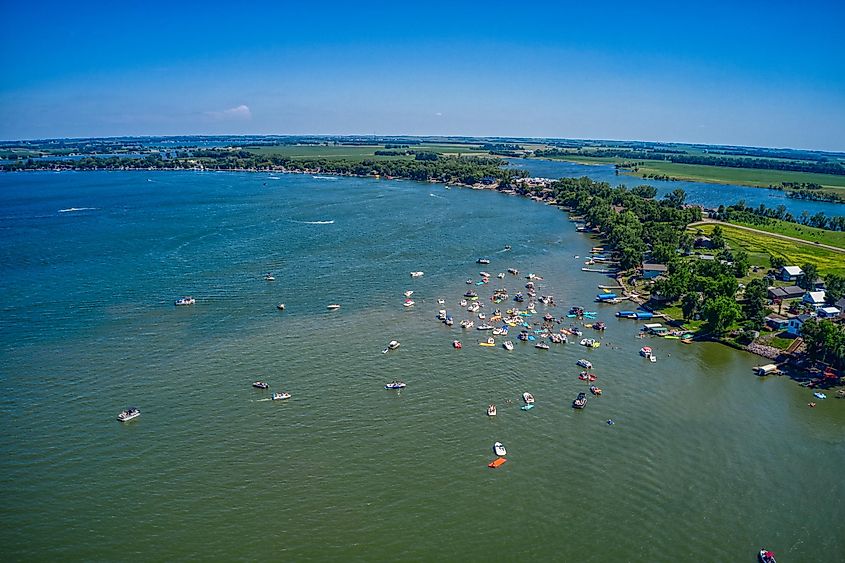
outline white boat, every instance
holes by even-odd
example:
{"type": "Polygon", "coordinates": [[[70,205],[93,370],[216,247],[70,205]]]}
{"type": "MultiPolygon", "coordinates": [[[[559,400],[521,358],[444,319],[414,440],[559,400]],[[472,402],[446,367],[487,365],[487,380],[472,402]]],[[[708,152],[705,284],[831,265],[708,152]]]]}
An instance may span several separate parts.
{"type": "Polygon", "coordinates": [[[483,271],[481,271],[480,270],[479,275],[484,278],[488,278],[492,275],[490,273],[483,271]]]}
{"type": "Polygon", "coordinates": [[[487,415],[490,416],[496,416],[497,412],[495,404],[490,404],[487,409],[487,415]]]}
{"type": "Polygon", "coordinates": [[[437,301],[438,305],[443,305],[445,304],[445,300],[441,298],[440,297],[437,301]]]}
{"type": "Polygon", "coordinates": [[[117,415],[117,420],[122,422],[126,422],[140,416],[140,410],[136,407],[129,407],[117,415]]]}
{"type": "Polygon", "coordinates": [[[261,381],[257,381],[252,384],[252,386],[258,389],[265,389],[265,390],[269,388],[269,384],[265,382],[261,381]]]}
{"type": "Polygon", "coordinates": [[[514,349],[514,346],[513,342],[508,340],[503,342],[503,346],[506,350],[511,351],[514,349]]]}
{"type": "Polygon", "coordinates": [[[277,392],[272,395],[271,399],[275,401],[276,400],[283,400],[291,398],[291,394],[286,392],[277,392]]]}
{"type": "Polygon", "coordinates": [[[336,310],[342,307],[338,304],[330,304],[326,306],[328,310],[336,310]]]}
{"type": "Polygon", "coordinates": [[[393,382],[386,384],[385,384],[384,388],[387,389],[392,390],[396,390],[401,389],[406,387],[406,383],[399,381],[393,381],[393,382]]]}
{"type": "Polygon", "coordinates": [[[587,369],[592,369],[592,363],[587,360],[582,358],[583,359],[579,359],[576,363],[578,366],[583,367],[587,369]]]}
{"type": "Polygon", "coordinates": [[[523,394],[523,399],[526,404],[533,404],[535,401],[534,397],[531,393],[525,392],[523,394]]]}
{"type": "Polygon", "coordinates": [[[478,264],[490,264],[490,260],[485,258],[479,258],[477,261],[478,264]]]}
{"type": "Polygon", "coordinates": [[[550,346],[546,343],[542,341],[535,343],[535,348],[546,350],[550,350],[550,346]]]}
{"type": "Polygon", "coordinates": [[[461,328],[468,329],[468,328],[472,328],[474,325],[474,321],[470,320],[462,320],[460,323],[461,328]]]}
{"type": "Polygon", "coordinates": [[[410,307],[414,305],[415,303],[414,301],[410,299],[406,299],[404,303],[403,304],[404,307],[410,307]]]}
{"type": "Polygon", "coordinates": [[[391,350],[395,350],[400,346],[400,342],[396,340],[391,340],[388,345],[388,349],[391,350]]]}
{"type": "Polygon", "coordinates": [[[496,277],[499,279],[504,279],[505,275],[503,272],[502,273],[498,273],[496,277]]]}
{"type": "Polygon", "coordinates": [[[466,299],[462,299],[459,304],[461,308],[462,307],[466,307],[467,305],[467,301],[466,299]]]}
{"type": "Polygon", "coordinates": [[[478,319],[483,320],[487,319],[486,318],[486,315],[483,313],[478,313],[478,319]]]}
{"type": "Polygon", "coordinates": [[[195,298],[194,298],[190,296],[186,296],[188,297],[183,297],[176,300],[174,303],[175,306],[181,306],[194,305],[196,301],[195,298]]]}
{"type": "Polygon", "coordinates": [[[413,295],[414,291],[412,290],[408,290],[404,292],[404,296],[408,298],[409,298],[413,295]]]}
{"type": "Polygon", "coordinates": [[[649,357],[649,361],[652,363],[656,363],[657,359],[655,355],[650,355],[649,357]]]}
{"type": "Polygon", "coordinates": [[[424,274],[424,272],[420,271],[410,272],[411,277],[417,278],[418,277],[422,277],[424,274]]]}
{"type": "Polygon", "coordinates": [[[267,281],[275,281],[276,278],[270,273],[268,273],[264,276],[264,280],[267,281]]]}
{"type": "Polygon", "coordinates": [[[284,311],[285,309],[285,304],[283,303],[281,303],[277,305],[277,309],[281,311],[284,311]]]}
{"type": "Polygon", "coordinates": [[[481,324],[475,328],[477,329],[475,330],[483,330],[481,331],[488,330],[492,330],[494,327],[491,325],[485,324],[481,324]]]}
{"type": "Polygon", "coordinates": [[[494,451],[497,456],[503,456],[507,454],[507,452],[505,446],[500,442],[495,442],[494,445],[494,451]]]}

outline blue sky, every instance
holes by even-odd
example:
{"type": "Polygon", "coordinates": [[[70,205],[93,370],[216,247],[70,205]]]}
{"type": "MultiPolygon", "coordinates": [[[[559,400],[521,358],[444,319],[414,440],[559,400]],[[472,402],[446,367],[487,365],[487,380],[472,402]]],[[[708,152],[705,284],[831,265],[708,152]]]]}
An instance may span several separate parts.
{"type": "Polygon", "coordinates": [[[845,150],[845,2],[558,3],[322,2],[304,3],[114,3],[5,3],[0,28],[0,139],[159,134],[412,134],[529,136],[674,141],[845,150]]]}

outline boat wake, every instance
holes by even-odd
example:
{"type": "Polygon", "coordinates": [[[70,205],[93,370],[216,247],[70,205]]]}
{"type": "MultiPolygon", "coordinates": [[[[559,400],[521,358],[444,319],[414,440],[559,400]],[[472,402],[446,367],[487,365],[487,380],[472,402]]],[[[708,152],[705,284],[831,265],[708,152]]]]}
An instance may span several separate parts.
{"type": "Polygon", "coordinates": [[[272,399],[270,398],[262,398],[264,399],[259,399],[253,401],[255,402],[259,402],[272,401],[272,399]]]}
{"type": "Polygon", "coordinates": [[[335,220],[326,220],[324,221],[293,221],[301,224],[322,225],[334,224],[335,220]]]}
{"type": "Polygon", "coordinates": [[[268,179],[278,180],[281,179],[280,177],[276,176],[268,176],[268,179]]]}
{"type": "Polygon", "coordinates": [[[338,180],[338,177],[328,176],[312,176],[313,179],[330,180],[338,180]]]}
{"type": "Polygon", "coordinates": [[[443,196],[437,195],[433,193],[428,194],[432,197],[443,199],[447,199],[443,196]]]}
{"type": "Polygon", "coordinates": [[[58,210],[59,213],[63,213],[76,212],[88,210],[95,210],[99,208],[87,207],[82,207],[80,208],[72,207],[70,208],[62,209],[58,210]]]}

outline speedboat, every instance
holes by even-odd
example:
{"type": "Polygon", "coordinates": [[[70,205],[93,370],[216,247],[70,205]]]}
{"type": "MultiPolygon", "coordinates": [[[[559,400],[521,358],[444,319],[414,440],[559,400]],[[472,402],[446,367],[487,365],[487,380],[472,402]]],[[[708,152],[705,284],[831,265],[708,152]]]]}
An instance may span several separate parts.
{"type": "Polygon", "coordinates": [[[598,396],[602,394],[602,390],[594,385],[591,385],[589,388],[590,392],[594,395],[598,396]]]}
{"type": "Polygon", "coordinates": [[[651,357],[652,353],[652,349],[648,346],[645,346],[640,349],[639,354],[643,357],[647,358],[651,357]]]}
{"type": "Polygon", "coordinates": [[[281,311],[284,311],[285,309],[285,304],[283,303],[281,303],[277,305],[277,309],[281,311]]]}
{"type": "Polygon", "coordinates": [[[404,292],[404,296],[407,298],[409,298],[413,295],[414,291],[412,290],[408,290],[404,292]]]}
{"type": "Polygon", "coordinates": [[[602,321],[597,321],[599,322],[593,323],[592,327],[594,330],[603,331],[606,329],[606,323],[602,321]]]}
{"type": "Polygon", "coordinates": [[[438,305],[443,305],[445,304],[445,300],[441,298],[440,297],[437,301],[438,305]]]}
{"type": "Polygon", "coordinates": [[[447,315],[445,319],[443,320],[444,324],[448,326],[452,326],[454,321],[451,315],[447,315]]]}
{"type": "Polygon", "coordinates": [[[472,328],[474,325],[474,321],[470,320],[462,320],[460,323],[461,328],[468,329],[468,328],[472,328]]]}
{"type": "Polygon", "coordinates": [[[535,343],[535,348],[546,350],[550,350],[550,346],[546,343],[542,341],[535,343]]]}
{"type": "Polygon", "coordinates": [[[514,349],[514,345],[512,341],[508,340],[503,342],[503,346],[506,350],[511,351],[514,349]]]}
{"type": "Polygon", "coordinates": [[[508,251],[512,249],[511,245],[505,245],[504,248],[505,251],[508,251]]]}
{"type": "Polygon", "coordinates": [[[495,442],[494,445],[494,450],[495,454],[499,456],[503,456],[507,454],[507,452],[505,446],[500,442],[495,442]]]}
{"type": "Polygon", "coordinates": [[[196,302],[195,298],[194,298],[190,296],[186,296],[188,297],[183,297],[176,300],[174,303],[175,306],[183,306],[192,305],[196,302]]]}
{"type": "Polygon", "coordinates": [[[122,422],[126,422],[138,417],[141,414],[139,409],[136,407],[129,407],[117,415],[117,420],[122,422]]]}
{"type": "Polygon", "coordinates": [[[268,273],[264,276],[264,280],[267,281],[275,281],[276,278],[270,273],[268,273]]]}
{"type": "Polygon", "coordinates": [[[583,367],[587,369],[592,369],[592,363],[587,360],[582,358],[583,359],[579,359],[576,363],[578,366],[583,367]]]}
{"type": "Polygon", "coordinates": [[[461,349],[462,347],[462,345],[460,341],[458,340],[453,340],[452,344],[455,349],[461,349]]]}
{"type": "Polygon", "coordinates": [[[505,275],[505,273],[501,272],[499,273],[498,273],[496,277],[499,279],[504,279],[505,275]]]}
{"type": "Polygon", "coordinates": [[[758,554],[758,559],[759,563],[776,563],[775,554],[771,551],[764,548],[761,548],[758,554]]]}
{"type": "Polygon", "coordinates": [[[495,404],[490,404],[487,409],[487,415],[490,416],[496,416],[497,412],[495,404]]]}
{"type": "Polygon", "coordinates": [[[490,260],[485,258],[479,258],[476,263],[481,264],[490,264],[490,260]]]}
{"type": "Polygon", "coordinates": [[[484,320],[486,319],[486,315],[483,313],[478,313],[477,317],[478,315],[479,320],[484,320]]]}
{"type": "Polygon", "coordinates": [[[518,275],[520,271],[514,268],[508,268],[507,272],[513,275],[518,275]]]}
{"type": "Polygon", "coordinates": [[[460,307],[466,307],[467,305],[467,301],[466,299],[462,299],[459,303],[460,307]]]}
{"type": "Polygon", "coordinates": [[[403,304],[404,307],[410,307],[414,305],[415,303],[414,301],[410,299],[406,299],[404,303],[403,304]]]}
{"type": "Polygon", "coordinates": [[[491,347],[495,346],[495,341],[494,337],[490,336],[485,342],[480,342],[479,344],[480,346],[491,347]]]}
{"type": "Polygon", "coordinates": [[[464,282],[468,285],[470,285],[474,283],[472,279],[468,279],[464,282]]]}
{"type": "Polygon", "coordinates": [[[384,386],[385,389],[394,390],[396,390],[401,389],[406,387],[406,383],[399,381],[394,381],[390,383],[389,383],[384,386]]]}
{"type": "Polygon", "coordinates": [[[420,271],[410,272],[411,277],[417,278],[418,277],[422,277],[424,274],[424,272],[420,271]]]}
{"type": "Polygon", "coordinates": [[[257,381],[252,384],[253,387],[260,389],[268,389],[270,385],[265,382],[259,381],[257,381]]]}
{"type": "Polygon", "coordinates": [[[469,298],[476,298],[479,296],[478,295],[475,291],[471,290],[467,290],[469,291],[465,292],[464,297],[469,298]]]}
{"type": "Polygon", "coordinates": [[[283,400],[291,398],[291,394],[286,392],[277,392],[272,395],[271,399],[275,401],[276,400],[283,400]]]}
{"type": "Polygon", "coordinates": [[[824,393],[820,392],[814,392],[813,394],[816,398],[821,399],[826,399],[827,397],[828,396],[824,393]]]}
{"type": "Polygon", "coordinates": [[[388,345],[388,349],[391,350],[395,350],[400,346],[400,342],[395,340],[391,340],[388,345]]]}
{"type": "Polygon", "coordinates": [[[534,397],[531,393],[525,392],[524,391],[523,395],[523,399],[526,404],[533,404],[535,401],[534,397]]]}
{"type": "Polygon", "coordinates": [[[330,304],[326,306],[328,310],[336,310],[340,308],[342,306],[338,304],[330,304]]]}
{"type": "Polygon", "coordinates": [[[652,363],[656,363],[657,359],[658,358],[654,355],[650,355],[649,357],[649,361],[652,363]]]}
{"type": "Polygon", "coordinates": [[[573,408],[579,409],[583,409],[586,405],[587,399],[585,392],[580,392],[577,397],[572,404],[573,408]]]}
{"type": "Polygon", "coordinates": [[[492,330],[494,327],[491,325],[485,324],[481,324],[475,328],[478,330],[492,330]]]}

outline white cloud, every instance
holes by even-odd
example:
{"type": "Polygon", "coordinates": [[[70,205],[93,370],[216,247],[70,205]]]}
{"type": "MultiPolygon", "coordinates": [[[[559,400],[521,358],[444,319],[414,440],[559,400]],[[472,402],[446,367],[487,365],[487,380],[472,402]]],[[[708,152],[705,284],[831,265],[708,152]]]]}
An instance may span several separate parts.
{"type": "Polygon", "coordinates": [[[436,111],[435,116],[441,116],[443,115],[442,112],[437,112],[436,111]]]}
{"type": "Polygon", "coordinates": [[[241,105],[221,111],[214,111],[206,112],[207,116],[215,120],[250,120],[252,116],[250,109],[247,105],[241,104],[241,105]]]}

